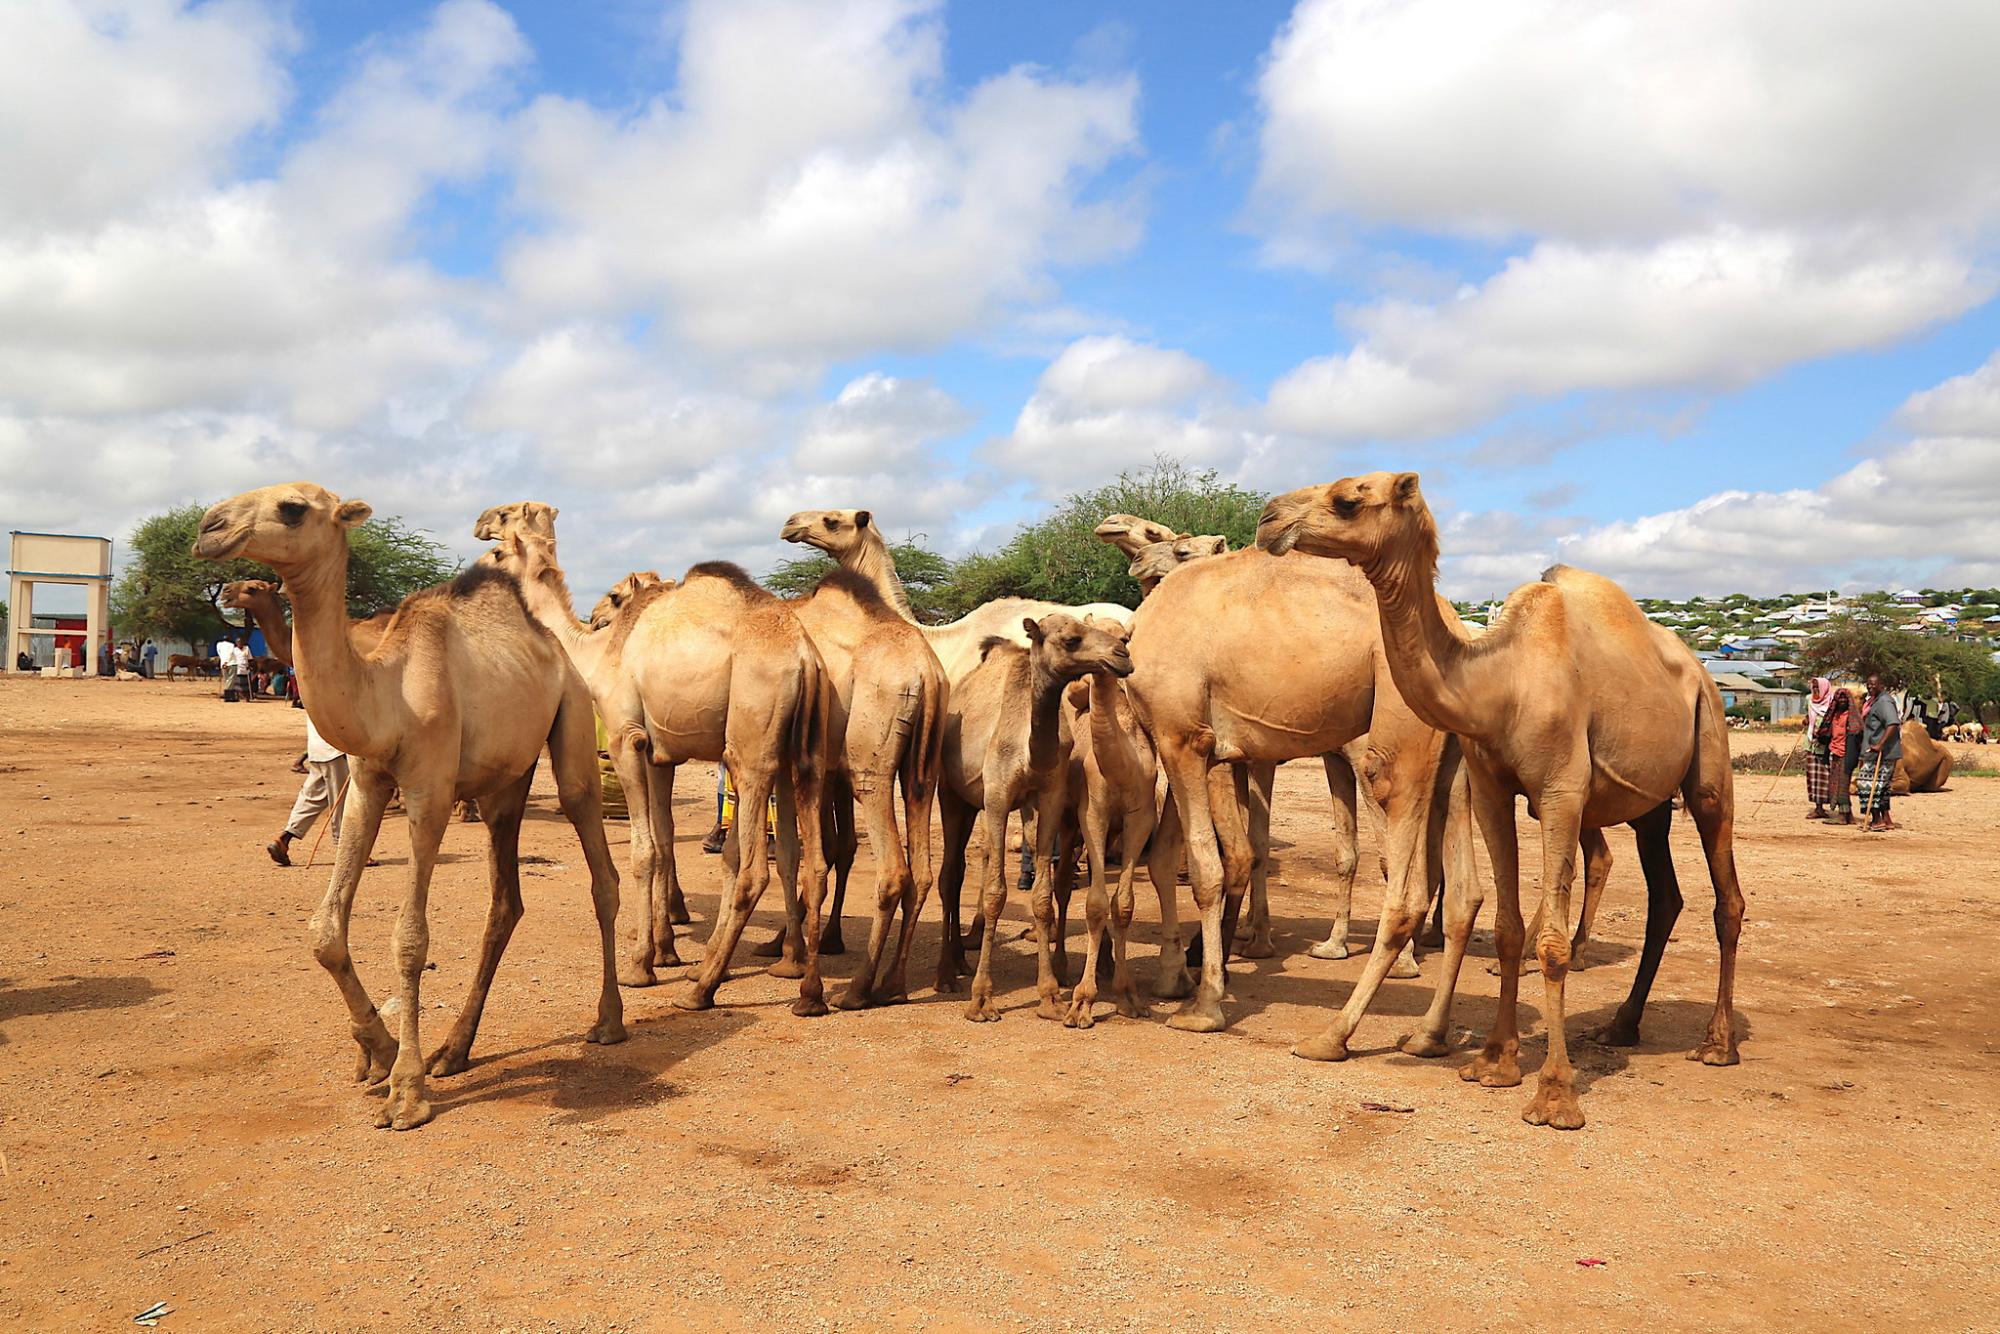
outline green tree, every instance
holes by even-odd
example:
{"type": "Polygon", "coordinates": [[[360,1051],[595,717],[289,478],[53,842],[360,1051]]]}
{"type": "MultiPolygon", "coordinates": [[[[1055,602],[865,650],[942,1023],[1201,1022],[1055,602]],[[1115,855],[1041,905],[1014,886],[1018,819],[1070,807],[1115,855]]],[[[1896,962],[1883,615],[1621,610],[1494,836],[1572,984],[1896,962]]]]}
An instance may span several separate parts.
{"type": "MultiPolygon", "coordinates": [[[[888,547],[897,572],[918,621],[933,625],[953,618],[954,603],[948,587],[953,576],[952,562],[923,545],[923,535],[916,535],[888,547]]],[[[783,597],[796,597],[811,592],[837,565],[826,553],[814,551],[811,555],[783,561],[764,578],[764,585],[783,597]]]]}
{"type": "Polygon", "coordinates": [[[1251,545],[1267,496],[1220,481],[1214,471],[1192,469],[1179,460],[1163,456],[1143,471],[1122,473],[1110,484],[1067,496],[1047,518],[1021,528],[997,553],[970,555],[955,566],[951,590],[955,615],[996,597],[1023,596],[1070,604],[1098,601],[1137,606],[1141,590],[1126,572],[1129,561],[1121,552],[1094,537],[1094,529],[1108,514],[1130,513],[1165,524],[1182,533],[1226,535],[1233,549],[1251,545]]]}
{"type": "MultiPolygon", "coordinates": [[[[216,604],[223,584],[240,579],[273,579],[273,571],[247,559],[218,563],[194,558],[191,549],[206,507],[193,503],[148,517],[135,528],[127,544],[131,554],[112,588],[112,621],[122,635],[148,635],[193,641],[206,639],[235,626],[216,604]]],[[[352,549],[348,585],[349,614],[359,616],[395,603],[412,591],[448,580],[459,568],[441,544],[394,516],[377,517],[349,533],[352,549]]]]}
{"type": "Polygon", "coordinates": [[[1879,674],[1892,689],[1911,689],[1928,698],[1940,696],[1973,708],[1995,697],[1995,666],[1988,651],[1978,645],[1901,631],[1892,626],[1859,617],[1842,617],[1828,622],[1824,630],[1806,643],[1800,663],[1811,675],[1850,674],[1859,677],[1879,674]]]}

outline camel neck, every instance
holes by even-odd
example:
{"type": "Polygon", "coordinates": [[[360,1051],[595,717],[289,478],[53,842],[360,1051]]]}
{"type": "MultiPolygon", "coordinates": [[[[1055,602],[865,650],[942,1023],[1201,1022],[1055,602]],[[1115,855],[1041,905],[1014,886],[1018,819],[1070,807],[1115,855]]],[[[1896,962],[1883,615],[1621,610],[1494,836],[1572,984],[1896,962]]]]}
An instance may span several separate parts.
{"type": "Polygon", "coordinates": [[[268,654],[289,667],[294,663],[291,639],[291,629],[285,618],[283,606],[275,595],[255,599],[245,608],[264,635],[268,654]]]}
{"type": "Polygon", "coordinates": [[[1108,673],[1100,671],[1091,673],[1089,685],[1090,697],[1089,717],[1092,745],[1099,767],[1108,770],[1123,764],[1130,739],[1125,692],[1117,680],[1108,673]]]}
{"type": "Polygon", "coordinates": [[[523,600],[534,619],[552,632],[579,672],[588,680],[601,659],[604,646],[610,638],[610,631],[593,631],[575,615],[573,599],[562,570],[557,561],[554,541],[542,543],[541,559],[534,561],[533,573],[529,573],[526,564],[519,559],[508,560],[504,565],[515,577],[522,590],[523,600]]]}
{"type": "Polygon", "coordinates": [[[346,592],[349,557],[348,541],[341,535],[334,555],[309,567],[279,571],[291,597],[294,620],[290,642],[302,698],[314,726],[329,744],[350,755],[378,758],[391,748],[379,722],[383,711],[374,707],[376,675],[356,652],[349,637],[346,592]]]}
{"type": "Polygon", "coordinates": [[[1031,655],[1029,664],[1031,697],[1029,749],[1031,766],[1039,771],[1053,767],[1057,762],[1060,742],[1061,702],[1067,682],[1048,670],[1036,655],[1031,655]]]}
{"type": "Polygon", "coordinates": [[[851,554],[848,568],[868,579],[904,620],[916,624],[917,620],[886,544],[871,524],[866,538],[858,549],[851,554]]]}
{"type": "Polygon", "coordinates": [[[1470,644],[1461,628],[1446,619],[1435,590],[1433,574],[1410,555],[1385,554],[1362,567],[1375,591],[1386,658],[1397,690],[1423,721],[1438,729],[1466,735],[1482,735],[1489,721],[1469,708],[1465,677],[1470,665],[1470,644]]]}

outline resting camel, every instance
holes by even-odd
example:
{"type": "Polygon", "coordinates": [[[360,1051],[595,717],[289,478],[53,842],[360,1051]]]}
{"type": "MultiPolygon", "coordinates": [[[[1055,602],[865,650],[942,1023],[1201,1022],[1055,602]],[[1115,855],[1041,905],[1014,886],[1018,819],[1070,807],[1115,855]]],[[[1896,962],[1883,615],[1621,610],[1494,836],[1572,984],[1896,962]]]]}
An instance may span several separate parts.
{"type": "MultiPolygon", "coordinates": [[[[1121,680],[1110,671],[1092,671],[1066,689],[1064,717],[1071,742],[1069,795],[1088,865],[1086,958],[1064,1019],[1065,1026],[1087,1029],[1093,1027],[1102,941],[1108,924],[1112,940],[1113,994],[1118,1014],[1141,1018],[1146,1012],[1128,968],[1127,940],[1134,909],[1134,876],[1156,822],[1157,758],[1149,737],[1137,721],[1121,680]],[[1114,829],[1120,837],[1121,866],[1115,891],[1106,889],[1108,849],[1114,829]]],[[[1108,619],[1090,618],[1085,623],[1124,644],[1130,635],[1126,627],[1108,619]]],[[[1174,881],[1168,880],[1165,893],[1174,893],[1174,881]]]]}
{"type": "Polygon", "coordinates": [[[283,578],[293,601],[296,668],[314,725],[327,741],[353,757],[348,818],[327,893],[312,918],[312,948],[343,992],[360,1052],[357,1076],[390,1085],[377,1125],[407,1130],[431,1119],[424,1077],[463,1071],[494,973],[521,912],[517,857],[520,824],[538,755],[548,746],[562,808],[578,833],[590,874],[603,965],[597,1019],[586,1039],[610,1044],[625,1039],[614,959],[618,880],[602,827],[589,695],[550,636],[530,618],[513,581],[495,571],[474,569],[451,584],[404,598],[373,653],[358,653],[349,632],[345,593],[350,551],[346,532],[369,518],[371,509],[307,481],[244,492],[207,510],[193,547],[196,557],[213,560],[244,558],[267,564],[283,578]],[[421,1053],[419,991],[428,949],[427,894],[454,796],[478,798],[488,829],[493,897],[474,980],[457,1022],[427,1064],[421,1053]],[[405,797],[412,851],[410,884],[395,929],[399,1034],[392,1038],[353,968],[346,941],[352,904],[390,792],[399,786],[405,797]]]}
{"type": "Polygon", "coordinates": [[[965,1017],[980,1022],[1001,1018],[992,1001],[991,972],[1000,916],[1007,898],[1006,841],[1008,815],[1017,810],[1034,814],[1035,872],[1030,904],[1037,940],[1039,1016],[1062,1020],[1054,962],[1056,847],[1067,789],[1068,748],[1062,735],[1062,696],[1065,685],[1091,671],[1129,676],[1133,661],[1122,641],[1064,612],[1024,622],[1027,649],[994,637],[976,667],[951,689],[945,729],[941,809],[945,852],[939,883],[944,925],[937,979],[940,991],[954,990],[965,966],[959,912],[966,849],[975,816],[983,815],[988,842],[981,910],[983,943],[965,1017]]]}
{"type": "MultiPolygon", "coordinates": [[[[587,684],[609,736],[613,763],[628,794],[634,869],[648,884],[650,928],[642,926],[619,977],[629,985],[652,985],[655,965],[678,964],[668,896],[672,870],[672,792],[675,767],[692,759],[724,762],[745,810],[761,811],[774,787],[779,797],[779,867],[789,921],[799,926],[804,958],[789,956],[770,968],[774,975],[801,978],[797,1015],[826,1013],[818,961],[825,868],[821,845],[829,688],[819,655],[790,610],[735,566],[718,561],[693,566],[679,583],[637,581],[606,628],[593,631],[578,621],[556,550],[553,507],[531,501],[490,508],[478,518],[474,535],[500,543],[491,555],[501,568],[517,573],[531,614],[552,631],[587,684]]],[[[770,874],[759,839],[739,840],[734,827],[723,853],[734,887],[724,895],[702,962],[674,1003],[686,1009],[708,1009],[770,874]]]]}
{"type": "Polygon", "coordinates": [[[1951,752],[1932,738],[1922,720],[1910,719],[1901,725],[1902,757],[1892,781],[1892,795],[1903,795],[1907,792],[1928,793],[1943,791],[1954,768],[1954,758],[1951,752]]]}
{"type": "Polygon", "coordinates": [[[1060,611],[1075,617],[1097,615],[1128,624],[1131,611],[1115,604],[1095,603],[1074,607],[1024,598],[1002,598],[986,603],[959,620],[943,626],[922,626],[916,619],[886,543],[869,510],[803,510],[789,517],[780,535],[787,541],[814,547],[832,556],[841,566],[864,576],[903,619],[919,626],[944,669],[949,682],[955,684],[980,664],[985,642],[995,636],[1024,647],[1029,643],[1021,630],[1026,621],[1060,611]]]}
{"type": "Polygon", "coordinates": [[[891,609],[871,583],[851,571],[836,568],[809,595],[788,603],[822,657],[833,692],[829,747],[833,762],[827,788],[828,844],[837,879],[833,907],[822,950],[837,950],[844,895],[858,847],[854,809],[858,803],[876,862],[876,906],[866,959],[839,1003],[843,1009],[906,999],[907,958],[918,915],[935,882],[930,823],[939,778],[948,693],[943,669],[921,632],[891,609]],[[888,977],[879,975],[888,933],[900,904],[903,925],[888,977]],[[899,778],[903,788],[904,828],[896,827],[895,792],[899,778]]]}
{"type": "Polygon", "coordinates": [[[1519,1084],[1516,1001],[1524,932],[1519,908],[1514,798],[1524,794],[1541,825],[1543,849],[1542,925],[1537,938],[1550,1033],[1538,1091],[1522,1113],[1528,1122],[1572,1129],[1584,1124],[1566,1046],[1564,985],[1572,951],[1564,929],[1581,833],[1629,822],[1636,831],[1649,899],[1646,939],[1631,993],[1604,1034],[1607,1042],[1634,1045],[1644,1005],[1681,902],[1667,841],[1677,789],[1701,834],[1715,892],[1720,964],[1717,999],[1706,1037],[1689,1057],[1717,1066],[1738,1060],[1732,1024],[1733,971],[1744,906],[1733,859],[1733,786],[1726,725],[1717,684],[1675,634],[1648,620],[1617,585],[1598,575],[1557,565],[1513,593],[1487,634],[1470,636],[1434,593],[1439,538],[1415,473],[1377,473],[1290,492],[1269,502],[1260,524],[1258,544],[1275,553],[1327,557],[1339,569],[1359,568],[1375,590],[1385,659],[1403,697],[1422,719],[1462,738],[1472,782],[1473,804],[1493,866],[1502,980],[1498,1012],[1484,1051],[1459,1073],[1492,1088],[1519,1084]]]}

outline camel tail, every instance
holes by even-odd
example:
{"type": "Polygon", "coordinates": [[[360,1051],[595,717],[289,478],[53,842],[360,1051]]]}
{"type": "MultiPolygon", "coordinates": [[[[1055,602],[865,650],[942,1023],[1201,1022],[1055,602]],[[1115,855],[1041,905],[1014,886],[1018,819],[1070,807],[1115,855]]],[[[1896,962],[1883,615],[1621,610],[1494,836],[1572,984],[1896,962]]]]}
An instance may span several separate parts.
{"type": "Polygon", "coordinates": [[[791,744],[795,784],[801,792],[817,792],[824,781],[828,766],[828,745],[831,688],[824,667],[814,651],[805,665],[799,701],[793,713],[791,744]]]}

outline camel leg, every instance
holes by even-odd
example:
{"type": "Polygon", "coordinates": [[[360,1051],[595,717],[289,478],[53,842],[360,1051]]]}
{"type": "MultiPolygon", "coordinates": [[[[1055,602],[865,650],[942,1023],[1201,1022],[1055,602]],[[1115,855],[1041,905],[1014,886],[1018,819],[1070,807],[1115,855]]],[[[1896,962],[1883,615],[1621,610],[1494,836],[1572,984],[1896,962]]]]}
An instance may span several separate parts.
{"type": "Polygon", "coordinates": [[[1122,823],[1122,858],[1117,886],[1112,896],[1110,925],[1114,963],[1113,992],[1118,1013],[1133,1018],[1143,1017],[1149,1012],[1141,1000],[1127,960],[1128,937],[1134,910],[1134,879],[1138,863],[1152,831],[1154,820],[1150,783],[1143,796],[1125,811],[1122,823]]]}
{"type": "Polygon", "coordinates": [[[511,786],[479,799],[479,811],[489,837],[488,856],[492,898],[473,982],[457,1019],[446,1038],[425,1064],[427,1073],[435,1078],[457,1074],[468,1068],[469,1054],[494,976],[509,939],[523,913],[518,870],[518,846],[520,825],[534,773],[533,767],[511,786]]]}
{"type": "Polygon", "coordinates": [[[378,1127],[408,1130],[428,1122],[434,1113],[427,1097],[420,1031],[421,1005],[420,990],[428,949],[427,903],[429,884],[454,799],[448,780],[429,785],[404,784],[403,791],[411,847],[410,878],[404,902],[398,914],[392,937],[397,969],[398,1050],[390,1070],[387,1099],[375,1122],[378,1127]]]}
{"type": "MultiPolygon", "coordinates": [[[[718,914],[717,925],[702,963],[674,1003],[682,1009],[699,1010],[710,1008],[740,937],[769,882],[769,864],[763,848],[762,815],[775,782],[776,764],[771,756],[743,754],[732,744],[725,759],[738,798],[737,819],[731,826],[726,848],[734,879],[724,897],[725,911],[718,914]]],[[[790,961],[782,960],[770,969],[775,975],[803,976],[803,963],[795,973],[778,973],[790,961]]]]}
{"type": "Polygon", "coordinates": [[[1399,1048],[1407,1054],[1425,1057],[1444,1056],[1448,1051],[1448,1030],[1456,986],[1476,917],[1483,901],[1472,843],[1472,815],[1467,774],[1464,765],[1455,762],[1449,784],[1445,784],[1446,814],[1442,853],[1444,869],[1441,908],[1444,925],[1444,953],[1430,1006],[1416,1029],[1399,1041],[1399,1048]]]}
{"type": "Polygon", "coordinates": [[[1225,952],[1222,931],[1223,869],[1211,807],[1207,759],[1185,743],[1169,738],[1160,745],[1160,755],[1181,820],[1195,903],[1201,915],[1201,935],[1204,947],[1200,979],[1194,993],[1168,1021],[1169,1026],[1186,1031],[1205,1032],[1221,1031],[1228,1023],[1221,1007],[1225,984],[1225,952]]]}
{"type": "Polygon", "coordinates": [[[1571,946],[1571,972],[1582,970],[1582,950],[1588,942],[1596,914],[1614,862],[1610,847],[1602,830],[1586,828],[1580,836],[1585,882],[1580,911],[1571,946]]]}
{"type": "Polygon", "coordinates": [[[613,1044],[624,1041],[627,1035],[622,1020],[622,999],[618,989],[616,927],[619,903],[619,878],[603,828],[601,786],[596,758],[594,718],[590,696],[580,681],[573,681],[560,706],[547,744],[560,807],[577,834],[591,879],[590,891],[600,939],[601,983],[596,1023],[584,1036],[591,1043],[613,1044]]]}
{"type": "Polygon", "coordinates": [[[1435,864],[1433,826],[1436,768],[1432,759],[1437,741],[1416,738],[1394,752],[1385,838],[1391,876],[1384,889],[1376,936],[1362,975],[1340,1011],[1323,1031],[1294,1045],[1292,1053],[1306,1059],[1335,1061],[1347,1059],[1349,1041],[1385,979],[1400,974],[1396,971],[1427,911],[1432,868],[1435,864]]]}
{"type": "Polygon", "coordinates": [[[955,991],[968,970],[964,952],[964,937],[961,922],[961,899],[967,864],[967,850],[977,811],[954,792],[947,789],[939,793],[940,819],[943,837],[943,858],[938,880],[943,929],[935,988],[940,992],[955,991]]]}
{"type": "Polygon", "coordinates": [[[1733,781],[1726,732],[1714,711],[1712,694],[1702,700],[1694,762],[1683,788],[1684,801],[1700,832],[1716,896],[1714,920],[1719,949],[1717,1001],[1704,1040],[1687,1055],[1708,1065],[1732,1065],[1739,1060],[1733,1026],[1733,983],[1744,905],[1733,856],[1733,781]]]}
{"type": "Polygon", "coordinates": [[[1110,820],[1108,803],[1103,794],[1087,794],[1079,812],[1080,833],[1087,862],[1088,882],[1086,893],[1086,938],[1083,970],[1072,991],[1071,1002],[1063,1020],[1066,1027],[1088,1029],[1094,1025],[1093,1006],[1098,993],[1098,971],[1102,937],[1110,923],[1110,896],[1105,885],[1105,866],[1110,820]]]}
{"type": "Polygon", "coordinates": [[[827,1013],[819,961],[824,942],[824,875],[813,875],[808,864],[801,884],[802,854],[812,831],[822,831],[826,825],[822,809],[801,813],[795,770],[788,764],[777,772],[779,870],[798,888],[788,897],[788,938],[795,935],[803,941],[804,966],[799,996],[791,1010],[799,1017],[816,1017],[827,1013]]]}
{"type": "Polygon", "coordinates": [[[1193,991],[1193,982],[1188,972],[1185,946],[1180,939],[1178,913],[1178,878],[1184,847],[1178,806],[1170,789],[1147,849],[1147,870],[1158,900],[1161,926],[1158,968],[1152,994],[1159,999],[1181,999],[1193,991]]]}
{"type": "Polygon", "coordinates": [[[1268,897],[1268,883],[1271,864],[1271,809],[1276,769],[1276,764],[1264,763],[1248,766],[1248,834],[1252,860],[1248,893],[1249,913],[1244,936],[1235,943],[1234,952],[1241,958],[1270,958],[1276,953],[1271,930],[1268,897]]]}
{"type": "MultiPolygon", "coordinates": [[[[610,738],[610,756],[628,800],[632,883],[646,896],[638,911],[639,922],[631,945],[618,970],[618,980],[625,986],[653,986],[658,980],[653,968],[656,944],[668,913],[667,904],[654,896],[659,882],[653,820],[655,802],[651,766],[634,738],[622,728],[614,729],[610,738]]],[[[671,925],[665,926],[666,940],[672,941],[671,925]]]]}
{"type": "Polygon", "coordinates": [[[1574,1071],[1567,1052],[1565,987],[1570,955],[1570,899],[1581,841],[1582,793],[1588,788],[1588,774],[1575,774],[1555,793],[1545,787],[1538,802],[1543,836],[1543,924],[1535,945],[1543,974],[1548,1051],[1539,1075],[1537,1092],[1523,1111],[1522,1120],[1559,1129],[1576,1129],[1585,1124],[1574,1086],[1574,1071]]]}
{"type": "Polygon", "coordinates": [[[1495,786],[1474,767],[1471,774],[1472,809],[1489,856],[1496,898],[1495,939],[1501,966],[1501,984],[1494,1022],[1483,1051],[1458,1070],[1460,1078],[1490,1087],[1512,1087],[1520,1083],[1517,1001],[1524,930],[1518,897],[1518,852],[1514,795],[1495,786]]]}
{"type": "MultiPolygon", "coordinates": [[[[795,795],[786,793],[788,769],[781,767],[773,772],[773,790],[777,797],[776,859],[783,900],[784,924],[766,945],[752,949],[752,957],[763,957],[761,950],[774,949],[778,960],[766,968],[767,975],[788,979],[804,979],[808,970],[808,951],[804,926],[805,909],[799,891],[800,829],[795,795]]],[[[761,857],[765,839],[754,836],[748,846],[756,848],[761,857]]],[[[824,821],[819,830],[824,838],[824,821]]]]}
{"type": "MultiPolygon", "coordinates": [[[[877,981],[874,994],[876,1004],[897,1004],[907,999],[907,969],[921,912],[936,880],[931,824],[936,798],[935,785],[919,777],[921,766],[916,758],[908,758],[905,763],[902,784],[909,893],[902,907],[902,922],[893,960],[886,976],[877,981]]],[[[922,743],[913,737],[908,743],[912,748],[922,743]]]]}
{"type": "MultiPolygon", "coordinates": [[[[840,797],[829,796],[829,810],[832,839],[828,845],[829,862],[835,871],[835,887],[831,910],[822,936],[821,953],[838,955],[846,952],[842,927],[844,901],[850,877],[858,852],[858,838],[855,814],[856,797],[851,786],[843,782],[840,797]]],[[[857,799],[864,803],[869,799],[862,796],[857,799]]]]}
{"type": "Polygon", "coordinates": [[[1322,756],[1331,800],[1332,820],[1330,828],[1333,844],[1334,914],[1326,939],[1311,946],[1308,951],[1310,957],[1332,960],[1345,959],[1350,953],[1347,943],[1353,889],[1358,863],[1357,780],[1351,764],[1343,752],[1333,751],[1322,756]]]}
{"type": "Polygon", "coordinates": [[[972,1022],[995,1022],[1002,1016],[992,1001],[991,969],[997,944],[1000,914],[1004,911],[1008,889],[1007,845],[1006,840],[1008,808],[990,800],[983,811],[983,822],[988,842],[981,902],[981,947],[965,1017],[972,1022]]]}
{"type": "Polygon", "coordinates": [[[1035,830],[1036,875],[1030,893],[1031,912],[1036,929],[1038,1017],[1050,1020],[1061,1020],[1065,1014],[1059,1003],[1062,980],[1057,951],[1065,925],[1058,923],[1054,900],[1058,879],[1073,877],[1073,849],[1064,833],[1063,809],[1066,795],[1062,787],[1053,783],[1040,797],[1035,830]],[[1058,872],[1059,857],[1071,865],[1058,872]]]}
{"type": "MultiPolygon", "coordinates": [[[[896,911],[914,901],[914,889],[903,838],[897,824],[895,808],[895,774],[893,770],[880,774],[855,773],[854,786],[876,863],[876,900],[865,957],[838,1003],[842,1009],[862,1008],[870,1003],[896,921],[896,911]]],[[[837,863],[841,851],[836,847],[834,856],[837,863]]]]}
{"type": "MultiPolygon", "coordinates": [[[[1673,804],[1669,801],[1632,823],[1648,894],[1645,940],[1631,991],[1609,1023],[1589,1036],[1607,1045],[1630,1046],[1638,1044],[1640,1021],[1670,934],[1683,906],[1669,844],[1673,804]]],[[[1592,869],[1587,862],[1592,852],[1588,836],[1592,831],[1587,831],[1584,845],[1587,881],[1592,869]]]]}
{"type": "Polygon", "coordinates": [[[351,1033],[359,1048],[355,1079],[373,1084],[387,1078],[399,1050],[354,969],[348,947],[348,929],[353,902],[364,867],[374,845],[388,797],[394,789],[393,779],[378,767],[358,759],[354,762],[348,804],[343,815],[344,840],[339,841],[328,887],[308,926],[309,944],[316,959],[331,974],[349,1009],[351,1033]]]}
{"type": "Polygon", "coordinates": [[[656,967],[680,967],[684,963],[678,954],[675,925],[691,923],[680,886],[674,849],[673,791],[678,767],[648,763],[643,766],[652,850],[651,879],[647,891],[652,914],[650,962],[656,967]]]}
{"type": "Polygon", "coordinates": [[[1254,852],[1249,832],[1251,800],[1248,766],[1241,763],[1210,769],[1211,803],[1224,870],[1224,892],[1222,933],[1225,950],[1233,953],[1240,916],[1253,873],[1254,852]]]}

